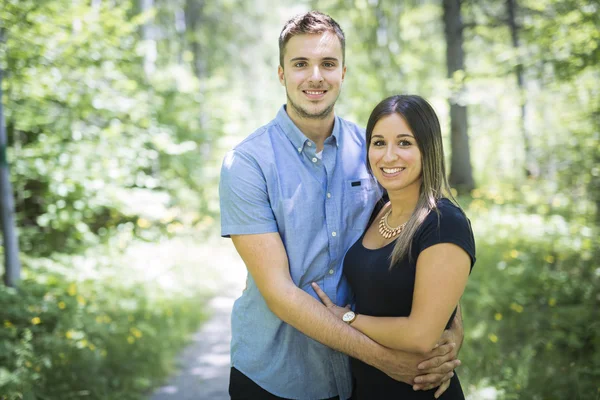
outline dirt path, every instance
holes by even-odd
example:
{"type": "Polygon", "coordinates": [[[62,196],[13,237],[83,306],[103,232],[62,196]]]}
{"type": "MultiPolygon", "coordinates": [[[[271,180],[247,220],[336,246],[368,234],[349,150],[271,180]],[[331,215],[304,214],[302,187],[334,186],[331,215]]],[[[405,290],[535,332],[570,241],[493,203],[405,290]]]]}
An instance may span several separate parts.
{"type": "Polygon", "coordinates": [[[228,400],[228,387],[230,364],[230,357],[229,348],[231,336],[230,316],[233,303],[235,299],[241,292],[245,284],[246,270],[229,241],[222,239],[219,246],[213,249],[211,258],[220,265],[214,268],[217,272],[214,282],[217,296],[213,298],[209,304],[212,313],[211,317],[194,336],[191,344],[183,350],[178,360],[179,370],[165,385],[157,389],[149,400],[228,400]]]}

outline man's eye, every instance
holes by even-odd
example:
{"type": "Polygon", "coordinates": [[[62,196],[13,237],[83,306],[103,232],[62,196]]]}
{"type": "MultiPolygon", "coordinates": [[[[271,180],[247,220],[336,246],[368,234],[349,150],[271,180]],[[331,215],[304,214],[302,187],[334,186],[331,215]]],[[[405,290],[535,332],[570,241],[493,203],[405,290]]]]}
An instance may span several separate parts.
{"type": "Polygon", "coordinates": [[[335,64],[331,62],[327,62],[323,64],[326,68],[331,68],[335,67],[335,64]]]}
{"type": "Polygon", "coordinates": [[[294,64],[294,67],[303,67],[307,64],[304,62],[298,62],[294,64]]]}

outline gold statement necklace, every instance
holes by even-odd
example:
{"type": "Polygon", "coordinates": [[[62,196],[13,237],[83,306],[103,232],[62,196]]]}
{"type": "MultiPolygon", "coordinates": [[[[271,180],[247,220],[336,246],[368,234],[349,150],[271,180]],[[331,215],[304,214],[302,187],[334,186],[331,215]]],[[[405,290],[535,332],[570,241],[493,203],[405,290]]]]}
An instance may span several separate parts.
{"type": "Polygon", "coordinates": [[[394,228],[391,227],[388,222],[388,218],[392,210],[390,206],[390,209],[384,214],[380,220],[379,225],[379,232],[384,238],[389,239],[394,237],[400,234],[404,228],[406,224],[406,222],[394,228]]]}

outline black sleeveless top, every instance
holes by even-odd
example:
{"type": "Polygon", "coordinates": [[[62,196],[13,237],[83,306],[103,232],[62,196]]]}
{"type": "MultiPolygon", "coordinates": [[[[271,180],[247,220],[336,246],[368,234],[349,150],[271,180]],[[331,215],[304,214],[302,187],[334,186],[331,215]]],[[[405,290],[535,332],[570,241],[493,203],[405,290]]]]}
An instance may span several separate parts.
{"type": "MultiPolygon", "coordinates": [[[[471,258],[471,269],[475,261],[475,244],[469,221],[462,211],[447,199],[440,199],[437,205],[438,213],[431,211],[415,234],[412,242],[411,257],[404,257],[389,271],[390,257],[395,241],[382,248],[373,250],[365,248],[362,244],[364,233],[348,251],[344,261],[344,273],[354,293],[355,299],[355,311],[359,314],[374,316],[409,316],[411,311],[416,271],[416,262],[420,253],[427,248],[438,243],[453,243],[465,250],[471,258]]],[[[356,359],[350,359],[355,385],[354,400],[397,399],[434,399],[435,389],[414,392],[411,385],[396,381],[377,369],[356,359]]],[[[463,400],[464,398],[456,373],[448,389],[440,398],[446,400],[463,400]]],[[[378,202],[372,216],[372,220],[378,213],[385,202],[378,202]]],[[[446,325],[450,328],[456,309],[446,325]]]]}

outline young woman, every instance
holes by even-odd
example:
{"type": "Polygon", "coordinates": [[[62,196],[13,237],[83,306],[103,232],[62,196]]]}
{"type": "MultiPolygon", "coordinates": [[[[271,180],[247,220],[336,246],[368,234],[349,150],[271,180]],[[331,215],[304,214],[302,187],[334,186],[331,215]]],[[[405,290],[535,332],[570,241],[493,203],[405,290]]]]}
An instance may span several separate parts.
{"type": "MultiPolygon", "coordinates": [[[[434,348],[438,339],[451,322],[475,260],[475,244],[469,221],[461,209],[444,194],[453,200],[446,179],[441,133],[438,119],[432,107],[421,97],[412,95],[397,95],[386,99],[376,106],[369,119],[366,134],[368,150],[367,161],[373,175],[387,192],[389,199],[380,201],[365,232],[347,252],[344,262],[344,272],[355,294],[355,311],[336,306],[315,283],[313,287],[327,308],[355,328],[386,347],[412,352],[425,353],[434,348]]],[[[352,370],[355,380],[354,400],[373,399],[434,399],[436,390],[414,391],[410,385],[392,379],[382,372],[358,360],[352,359],[352,370]]],[[[458,378],[455,374],[447,389],[440,398],[446,400],[465,399],[458,378]]]]}

